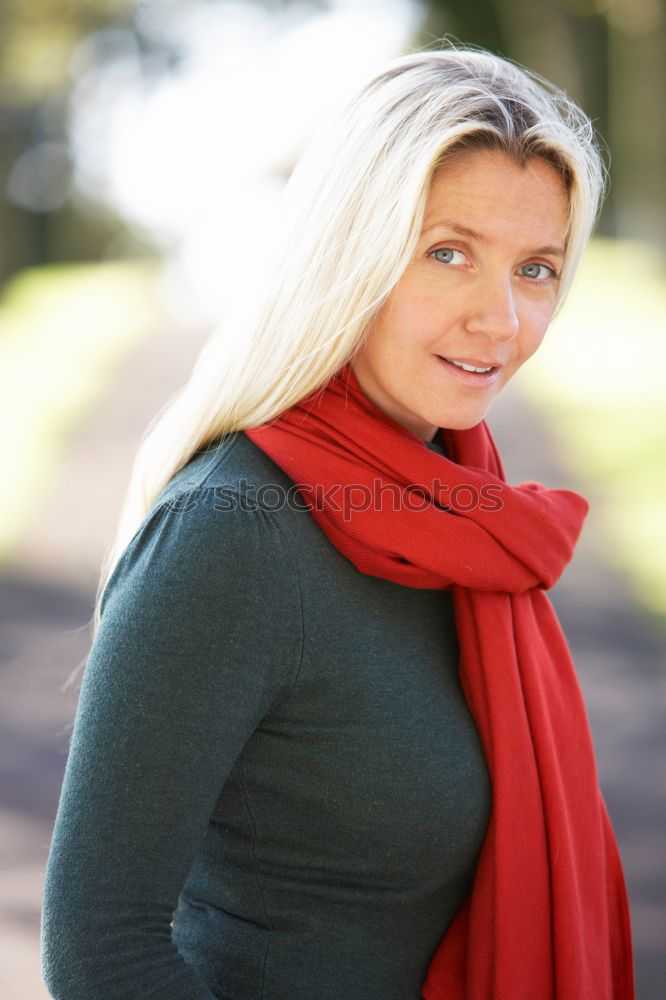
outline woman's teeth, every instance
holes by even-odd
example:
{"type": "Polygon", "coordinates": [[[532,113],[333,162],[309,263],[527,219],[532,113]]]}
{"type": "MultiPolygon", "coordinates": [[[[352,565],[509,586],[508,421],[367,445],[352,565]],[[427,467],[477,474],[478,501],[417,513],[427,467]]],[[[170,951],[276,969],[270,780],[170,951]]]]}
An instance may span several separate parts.
{"type": "Polygon", "coordinates": [[[444,359],[449,361],[450,363],[459,367],[466,371],[471,372],[484,373],[488,372],[493,368],[491,366],[484,368],[478,368],[468,364],[461,362],[449,359],[444,359]]]}

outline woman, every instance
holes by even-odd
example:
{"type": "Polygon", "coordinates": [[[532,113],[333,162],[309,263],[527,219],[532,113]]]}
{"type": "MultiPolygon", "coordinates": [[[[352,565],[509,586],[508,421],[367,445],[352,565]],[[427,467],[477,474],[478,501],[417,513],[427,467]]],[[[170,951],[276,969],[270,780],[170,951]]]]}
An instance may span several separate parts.
{"type": "Polygon", "coordinates": [[[243,351],[220,358],[220,338],[211,339],[186,387],[151,429],[139,452],[116,540],[101,580],[95,640],[88,658],[48,865],[42,925],[44,978],[57,1000],[159,997],[163,1000],[417,1000],[612,1000],[633,997],[627,900],[617,849],[598,786],[585,712],[564,637],[546,595],[571,557],[588,505],[578,494],[530,483],[510,487],[484,418],[493,398],[537,348],[571,281],[595,221],[605,176],[590,122],[564,95],[516,66],[485,52],[454,48],[402,57],[377,76],[319,135],[294,171],[286,198],[289,228],[280,247],[257,245],[259,267],[269,257],[279,262],[243,351]]]}

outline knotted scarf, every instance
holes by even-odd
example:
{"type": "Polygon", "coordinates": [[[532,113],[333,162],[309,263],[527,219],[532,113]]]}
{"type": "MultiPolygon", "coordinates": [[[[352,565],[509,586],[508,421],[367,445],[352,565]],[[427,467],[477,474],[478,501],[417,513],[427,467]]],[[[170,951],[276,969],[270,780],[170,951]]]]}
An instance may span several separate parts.
{"type": "Polygon", "coordinates": [[[485,421],[465,430],[438,430],[447,458],[429,450],[420,438],[385,414],[364,394],[349,363],[326,385],[270,422],[245,432],[294,482],[320,529],[359,571],[411,587],[452,590],[460,652],[459,671],[463,692],[480,736],[493,787],[492,811],[471,890],[433,955],[422,990],[425,1000],[632,1000],[631,936],[626,891],[618,849],[599,786],[586,712],[568,647],[546,590],[553,586],[570,560],[589,507],[586,499],[571,490],[547,489],[537,482],[507,485],[497,448],[485,421]]]}

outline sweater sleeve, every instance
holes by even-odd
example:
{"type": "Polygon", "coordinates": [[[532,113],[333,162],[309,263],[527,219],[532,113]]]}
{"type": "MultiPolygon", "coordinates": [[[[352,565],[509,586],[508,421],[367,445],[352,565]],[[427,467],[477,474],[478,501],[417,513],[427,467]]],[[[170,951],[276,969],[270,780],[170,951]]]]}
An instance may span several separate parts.
{"type": "Polygon", "coordinates": [[[163,503],[148,514],[118,563],[105,589],[100,626],[86,663],[46,871],[41,930],[42,974],[55,1000],[134,1000],[159,996],[161,1000],[214,1000],[212,993],[179,953],[171,937],[172,914],[223,785],[241,750],[266,712],[287,691],[298,668],[302,637],[298,580],[276,520],[264,510],[244,508],[241,495],[229,491],[221,504],[218,488],[198,488],[180,495],[177,505],[163,503]]]}

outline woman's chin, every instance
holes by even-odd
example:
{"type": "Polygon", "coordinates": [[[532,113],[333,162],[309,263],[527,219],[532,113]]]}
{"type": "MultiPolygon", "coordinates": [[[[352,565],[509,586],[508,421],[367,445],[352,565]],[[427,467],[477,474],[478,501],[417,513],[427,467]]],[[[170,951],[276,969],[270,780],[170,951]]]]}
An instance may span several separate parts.
{"type": "Polygon", "coordinates": [[[440,427],[452,430],[457,430],[461,431],[471,429],[480,423],[485,417],[488,411],[488,407],[486,409],[472,413],[450,415],[445,415],[444,419],[439,425],[440,427]]]}

